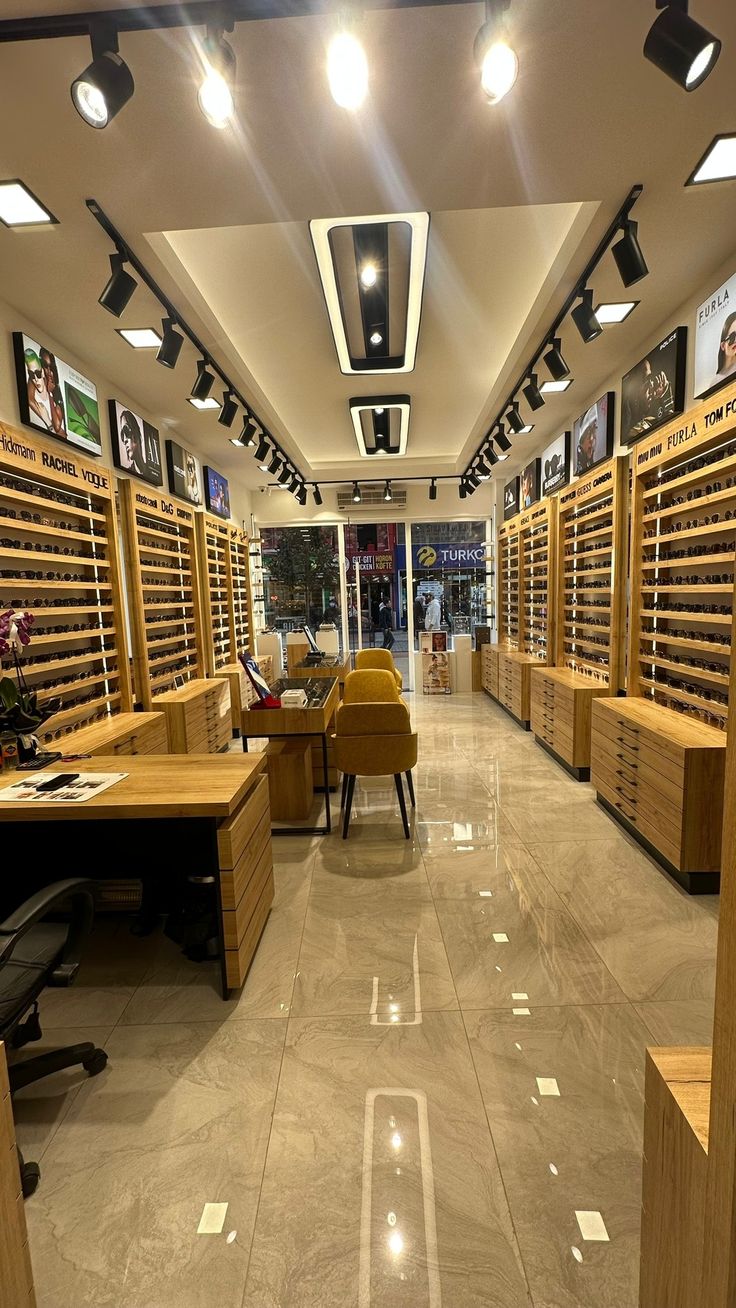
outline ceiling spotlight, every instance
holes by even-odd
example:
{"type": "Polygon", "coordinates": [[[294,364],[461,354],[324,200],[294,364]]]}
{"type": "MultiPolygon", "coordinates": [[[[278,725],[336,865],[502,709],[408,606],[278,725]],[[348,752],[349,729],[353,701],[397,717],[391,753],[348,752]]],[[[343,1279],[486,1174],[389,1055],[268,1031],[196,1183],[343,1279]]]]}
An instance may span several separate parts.
{"type": "Polygon", "coordinates": [[[570,370],[561,353],[561,340],[558,338],[553,338],[549,343],[549,347],[543,357],[546,366],[553,380],[559,381],[569,376],[570,370]]]}
{"type": "Polygon", "coordinates": [[[313,489],[313,493],[315,505],[321,506],[323,502],[321,493],[318,485],[314,483],[313,489]]]}
{"type": "Polygon", "coordinates": [[[17,228],[47,224],[55,224],[59,221],[50,212],[19,178],[0,182],[0,221],[8,227],[17,228]]]}
{"type": "Polygon", "coordinates": [[[364,288],[369,289],[376,285],[378,274],[377,268],[374,263],[370,262],[363,265],[360,271],[360,281],[364,288]]]}
{"type": "Polygon", "coordinates": [[[307,501],[307,489],[305,485],[301,483],[296,493],[296,499],[301,506],[305,506],[307,501]]]}
{"type": "Polygon", "coordinates": [[[467,487],[465,481],[461,479],[459,486],[459,496],[461,500],[465,499],[467,495],[467,487]]]}
{"type": "Polygon", "coordinates": [[[499,456],[494,449],[493,442],[489,441],[485,454],[489,461],[492,468],[499,460],[499,456]]]}
{"type": "Polygon", "coordinates": [[[582,339],[587,344],[597,338],[602,333],[602,327],[596,316],[593,306],[593,291],[586,288],[580,294],[580,303],[571,311],[571,316],[582,339]]]}
{"type": "Polygon", "coordinates": [[[90,24],[90,38],[93,58],[87,68],[71,83],[71,97],[76,110],[86,123],[96,129],[104,129],[132,97],[134,90],[134,82],[131,72],[118,53],[118,37],[114,27],[108,22],[102,20],[90,24]]]}
{"type": "Polygon", "coordinates": [[[503,454],[507,454],[511,449],[511,443],[505,434],[503,423],[499,423],[495,438],[496,443],[503,454]]]}
{"type": "Polygon", "coordinates": [[[645,278],[649,271],[637,238],[638,224],[630,219],[626,219],[622,226],[623,235],[619,241],[612,247],[611,252],[616,263],[623,285],[627,288],[645,278]]]}
{"type": "Polygon", "coordinates": [[[288,490],[295,495],[301,486],[300,476],[294,471],[291,476],[291,481],[288,487],[288,490]]]}
{"type": "Polygon", "coordinates": [[[352,499],[354,503],[361,503],[362,499],[362,496],[358,482],[354,480],[353,486],[352,499]]]}
{"type": "Polygon", "coordinates": [[[531,372],[528,382],[523,388],[523,393],[529,405],[532,410],[537,410],[544,406],[545,401],[539,387],[536,375],[531,372]]]}
{"type": "Polygon", "coordinates": [[[203,76],[198,91],[198,103],[201,111],[210,124],[218,129],[224,129],[230,122],[234,114],[233,86],[235,81],[236,63],[234,52],[221,31],[209,27],[200,48],[203,76]]]}
{"type": "Polygon", "coordinates": [[[381,333],[375,330],[370,337],[370,343],[375,347],[381,345],[383,341],[383,337],[381,333]]]}
{"type": "Polygon", "coordinates": [[[195,381],[190,394],[194,400],[203,401],[207,400],[210,391],[215,379],[214,374],[208,370],[206,359],[200,359],[197,364],[197,377],[195,381]]]}
{"type": "Polygon", "coordinates": [[[278,451],[274,450],[272,459],[268,465],[268,472],[275,477],[282,465],[282,457],[278,451]]]}
{"type": "Polygon", "coordinates": [[[368,62],[362,44],[352,32],[343,30],[337,33],[332,39],[328,48],[327,65],[328,81],[332,97],[337,105],[353,112],[361,107],[367,94],[368,86],[368,62]]]}
{"type": "Polygon", "coordinates": [[[228,389],[223,393],[223,400],[220,413],[218,417],[218,423],[227,427],[231,427],[237,414],[238,406],[237,401],[233,395],[232,391],[228,389]]]}
{"type": "Polygon", "coordinates": [[[263,471],[267,471],[268,467],[267,457],[270,450],[269,442],[263,433],[261,433],[260,439],[254,456],[258,465],[263,471]]]}
{"type": "Polygon", "coordinates": [[[119,318],[125,310],[138,284],[131,274],[126,271],[124,265],[127,261],[123,254],[118,252],[110,256],[111,275],[98,301],[100,305],[119,318]]]}
{"type": "Polygon", "coordinates": [[[511,430],[517,433],[521,432],[525,426],[524,421],[520,414],[518,402],[514,401],[509,411],[506,416],[506,420],[511,430]]]}
{"type": "Polygon", "coordinates": [[[481,86],[491,104],[498,103],[514,86],[518,73],[518,59],[515,52],[505,39],[501,16],[510,7],[510,0],[486,0],[486,20],[476,35],[474,46],[474,58],[481,71],[481,86]]]}
{"type": "Polygon", "coordinates": [[[157,349],[161,343],[161,338],[155,330],[150,328],[124,328],[122,329],[115,329],[122,338],[134,349],[157,349]]]}
{"type": "Polygon", "coordinates": [[[390,482],[387,480],[385,483],[385,487],[383,497],[384,502],[391,502],[393,498],[392,493],[390,482]]]}
{"type": "Polygon", "coordinates": [[[643,50],[644,56],[686,91],[692,91],[702,84],[713,69],[721,51],[721,41],[688,15],[688,0],[656,0],[657,8],[662,10],[648,33],[643,50]]]}
{"type": "Polygon", "coordinates": [[[162,322],[163,336],[156,358],[158,362],[171,369],[175,368],[185,338],[175,329],[174,320],[170,318],[164,318],[162,322]]]}
{"type": "Polygon", "coordinates": [[[474,474],[481,480],[485,480],[489,479],[491,474],[490,469],[484,460],[483,455],[479,455],[474,466],[474,474]]]}
{"type": "Polygon", "coordinates": [[[292,480],[294,474],[286,462],[281,472],[278,475],[277,479],[280,485],[285,486],[292,480]]]}
{"type": "Polygon", "coordinates": [[[433,478],[430,483],[429,490],[429,501],[436,501],[437,497],[437,487],[436,480],[433,478]]]}
{"type": "Polygon", "coordinates": [[[192,406],[199,410],[212,410],[220,408],[219,402],[211,396],[203,400],[189,396],[187,400],[192,406]]]}

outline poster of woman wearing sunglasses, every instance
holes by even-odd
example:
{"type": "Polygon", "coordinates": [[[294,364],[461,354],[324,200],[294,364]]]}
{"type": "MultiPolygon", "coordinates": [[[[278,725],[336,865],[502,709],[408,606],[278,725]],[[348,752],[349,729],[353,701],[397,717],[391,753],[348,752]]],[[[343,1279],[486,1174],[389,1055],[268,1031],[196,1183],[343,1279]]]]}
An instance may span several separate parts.
{"type": "Polygon", "coordinates": [[[101,455],[101,439],[97,393],[95,385],[48,348],[21,332],[13,332],[13,342],[21,421],[35,429],[59,438],[93,455],[101,455]]]}
{"type": "Polygon", "coordinates": [[[736,274],[717,290],[698,308],[696,318],[695,363],[695,382],[694,393],[696,398],[706,395],[727,382],[736,379],[736,274]]]}

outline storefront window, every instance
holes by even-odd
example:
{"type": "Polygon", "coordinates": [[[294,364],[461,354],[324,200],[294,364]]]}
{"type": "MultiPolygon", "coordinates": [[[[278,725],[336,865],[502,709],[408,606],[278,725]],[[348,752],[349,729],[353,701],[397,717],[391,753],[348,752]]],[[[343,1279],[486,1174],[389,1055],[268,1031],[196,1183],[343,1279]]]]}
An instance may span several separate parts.
{"type": "Polygon", "coordinates": [[[407,649],[406,573],[399,570],[399,556],[405,553],[405,527],[403,523],[362,523],[345,525],[345,548],[348,594],[348,608],[350,643],[352,648],[382,646],[390,649],[397,665],[403,672],[408,670],[407,649]]]}
{"type": "Polygon", "coordinates": [[[412,544],[413,591],[412,600],[414,615],[415,645],[418,649],[418,634],[429,626],[433,629],[447,631],[453,634],[474,634],[476,625],[489,623],[492,619],[492,563],[491,546],[486,540],[486,521],[437,522],[413,524],[411,530],[412,544]]]}
{"type": "Polygon", "coordinates": [[[333,624],[340,629],[340,582],[337,528],[333,526],[261,528],[264,592],[266,624],[269,629],[285,632],[296,630],[306,623],[316,630],[324,622],[333,624]]]}

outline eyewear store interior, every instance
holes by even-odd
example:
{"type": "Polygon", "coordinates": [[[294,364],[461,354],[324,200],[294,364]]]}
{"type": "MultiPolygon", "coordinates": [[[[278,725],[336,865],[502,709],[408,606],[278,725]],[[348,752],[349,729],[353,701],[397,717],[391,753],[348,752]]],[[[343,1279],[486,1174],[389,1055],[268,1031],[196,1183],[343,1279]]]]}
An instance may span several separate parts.
{"type": "Polygon", "coordinates": [[[736,1279],[736,752],[732,626],[736,539],[736,128],[732,111],[736,8],[716,0],[662,0],[368,4],[344,15],[297,0],[276,18],[251,1],[148,6],[0,3],[0,84],[6,107],[0,199],[0,821],[0,1308],[442,1308],[733,1308],[736,1279]]]}

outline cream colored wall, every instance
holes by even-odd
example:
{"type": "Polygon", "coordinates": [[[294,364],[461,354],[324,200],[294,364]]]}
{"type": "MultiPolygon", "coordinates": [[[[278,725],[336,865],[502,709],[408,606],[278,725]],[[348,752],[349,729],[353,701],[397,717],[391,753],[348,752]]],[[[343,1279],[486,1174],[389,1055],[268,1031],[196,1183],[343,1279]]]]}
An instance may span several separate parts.
{"type": "MultiPolygon", "coordinates": [[[[12,343],[12,331],[23,331],[34,339],[41,342],[78,370],[96,385],[99,399],[102,442],[101,462],[113,469],[107,400],[113,398],[126,405],[159,430],[161,439],[162,457],[165,461],[164,439],[168,436],[181,441],[193,450],[204,461],[195,441],[188,436],[184,438],[165,423],[161,415],[148,411],[137,402],[134,394],[114,385],[98,371],[93,360],[80,358],[61,341],[54,339],[45,328],[30,321],[5,302],[0,301],[0,418],[17,426],[21,426],[12,343]]],[[[230,479],[231,508],[233,520],[249,523],[251,511],[251,496],[249,490],[230,479]]],[[[124,471],[114,470],[118,477],[128,476],[124,471]]],[[[135,366],[135,354],[131,355],[135,366]]]]}
{"type": "MultiPolygon", "coordinates": [[[[264,526],[351,522],[355,523],[448,520],[479,520],[491,515],[493,503],[492,482],[479,487],[473,496],[463,501],[459,499],[457,482],[437,482],[437,500],[429,501],[429,482],[414,483],[401,481],[401,476],[396,476],[397,484],[408,493],[406,507],[400,509],[392,503],[369,507],[351,506],[349,511],[339,511],[337,507],[337,487],[320,487],[323,499],[322,507],[315,506],[310,485],[307,505],[303,509],[289,492],[277,491],[253,492],[252,499],[254,517],[257,525],[264,526]]],[[[344,482],[339,489],[346,490],[349,484],[344,482]]]]}

